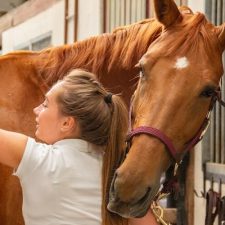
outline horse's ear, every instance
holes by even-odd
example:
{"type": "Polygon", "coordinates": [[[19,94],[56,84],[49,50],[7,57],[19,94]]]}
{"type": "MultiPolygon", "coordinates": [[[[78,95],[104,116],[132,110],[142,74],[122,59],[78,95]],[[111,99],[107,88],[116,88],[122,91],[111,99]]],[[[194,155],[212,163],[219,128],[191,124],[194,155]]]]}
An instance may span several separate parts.
{"type": "Polygon", "coordinates": [[[181,15],[179,10],[178,9],[178,8],[173,0],[154,0],[154,3],[156,16],[159,22],[160,22],[166,27],[167,27],[175,23],[179,16],[181,15]]]}
{"type": "Polygon", "coordinates": [[[222,50],[223,52],[225,49],[225,23],[224,23],[221,25],[216,27],[216,31],[218,38],[219,39],[222,50]]]}

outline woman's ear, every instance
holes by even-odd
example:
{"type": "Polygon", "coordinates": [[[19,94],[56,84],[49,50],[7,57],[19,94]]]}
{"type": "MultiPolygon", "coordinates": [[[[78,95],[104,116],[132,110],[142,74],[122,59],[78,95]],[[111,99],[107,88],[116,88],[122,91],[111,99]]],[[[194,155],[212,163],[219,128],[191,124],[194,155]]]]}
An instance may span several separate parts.
{"type": "Polygon", "coordinates": [[[64,116],[61,127],[61,131],[64,133],[69,133],[74,134],[75,132],[75,136],[78,136],[79,134],[79,126],[78,122],[74,117],[70,116],[66,116],[65,118],[64,116]]]}

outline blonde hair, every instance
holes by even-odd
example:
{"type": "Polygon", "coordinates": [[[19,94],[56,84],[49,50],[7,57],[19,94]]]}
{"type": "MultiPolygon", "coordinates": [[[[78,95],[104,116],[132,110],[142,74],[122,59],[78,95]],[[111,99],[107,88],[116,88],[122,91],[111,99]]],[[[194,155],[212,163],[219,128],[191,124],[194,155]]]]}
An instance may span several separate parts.
{"type": "Polygon", "coordinates": [[[103,158],[102,179],[102,225],[124,225],[128,223],[127,220],[115,214],[109,212],[106,207],[109,199],[109,190],[112,178],[115,170],[118,166],[119,159],[125,148],[125,138],[128,124],[127,117],[127,110],[125,105],[119,96],[110,94],[100,83],[94,74],[80,69],[76,69],[71,71],[68,75],[64,77],[62,84],[63,90],[57,98],[61,112],[66,115],[73,116],[78,121],[80,130],[80,138],[99,146],[105,146],[105,153],[103,158]]]}

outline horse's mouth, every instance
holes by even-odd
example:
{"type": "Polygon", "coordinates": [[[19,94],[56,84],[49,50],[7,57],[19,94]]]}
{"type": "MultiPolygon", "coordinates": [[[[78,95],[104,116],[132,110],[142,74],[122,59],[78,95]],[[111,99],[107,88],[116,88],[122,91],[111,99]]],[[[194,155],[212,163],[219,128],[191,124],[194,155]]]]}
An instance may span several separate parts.
{"type": "Polygon", "coordinates": [[[144,216],[145,216],[149,209],[151,203],[158,191],[160,185],[159,184],[153,188],[147,188],[147,190],[144,196],[142,196],[139,200],[130,203],[124,202],[117,197],[117,194],[114,188],[114,181],[111,186],[108,207],[107,205],[108,210],[121,216],[125,218],[140,218],[144,216]]]}

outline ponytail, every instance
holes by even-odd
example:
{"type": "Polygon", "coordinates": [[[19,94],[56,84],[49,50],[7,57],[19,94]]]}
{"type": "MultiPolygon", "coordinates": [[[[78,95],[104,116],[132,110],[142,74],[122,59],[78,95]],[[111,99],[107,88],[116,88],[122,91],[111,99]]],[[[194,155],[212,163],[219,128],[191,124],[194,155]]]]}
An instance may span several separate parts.
{"type": "Polygon", "coordinates": [[[109,201],[109,191],[112,179],[116,169],[117,169],[119,160],[121,156],[125,150],[125,142],[126,134],[128,126],[128,115],[127,110],[125,105],[122,101],[119,96],[113,94],[112,99],[112,114],[111,123],[108,141],[106,148],[103,162],[102,179],[102,188],[103,193],[102,204],[102,225],[128,225],[128,220],[120,216],[110,212],[106,208],[109,201]]]}

